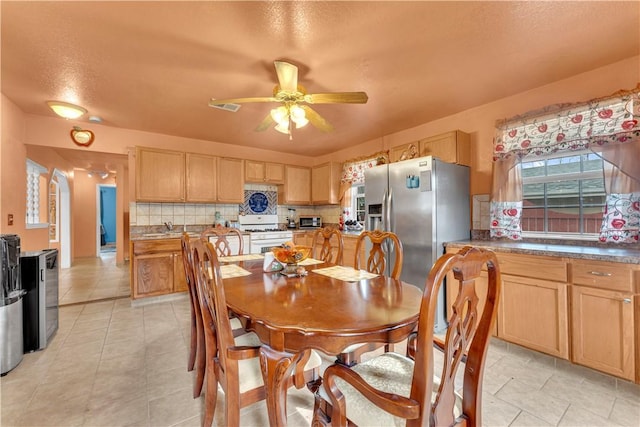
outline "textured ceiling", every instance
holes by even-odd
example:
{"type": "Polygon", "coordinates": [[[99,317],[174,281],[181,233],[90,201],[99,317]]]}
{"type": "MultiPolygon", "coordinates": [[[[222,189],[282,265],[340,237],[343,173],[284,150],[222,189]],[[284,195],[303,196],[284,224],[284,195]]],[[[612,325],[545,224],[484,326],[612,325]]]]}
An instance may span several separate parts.
{"type": "Polygon", "coordinates": [[[76,103],[104,119],[104,125],[314,156],[325,154],[436,119],[639,54],[640,2],[626,2],[454,2],[98,2],[1,2],[1,75],[2,92],[26,113],[53,116],[44,101],[54,99],[76,103]],[[209,98],[270,96],[277,81],[273,60],[286,60],[299,66],[299,82],[311,93],[338,91],[366,91],[370,99],[366,105],[325,104],[313,107],[336,128],[329,134],[309,126],[294,132],[293,141],[272,129],[262,132],[253,131],[275,104],[244,104],[236,114],[208,107],[209,98]]]}

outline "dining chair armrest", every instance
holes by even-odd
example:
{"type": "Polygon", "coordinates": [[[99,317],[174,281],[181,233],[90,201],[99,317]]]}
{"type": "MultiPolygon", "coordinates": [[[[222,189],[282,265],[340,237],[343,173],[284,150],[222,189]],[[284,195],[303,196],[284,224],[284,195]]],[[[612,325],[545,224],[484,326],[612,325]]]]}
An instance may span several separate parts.
{"type": "Polygon", "coordinates": [[[416,419],[419,415],[419,404],[415,400],[399,395],[381,391],[373,387],[364,380],[359,374],[348,367],[337,363],[327,367],[323,374],[323,384],[325,391],[329,397],[333,408],[332,413],[332,424],[339,426],[347,426],[345,400],[344,396],[337,386],[334,378],[339,378],[348,383],[366,398],[375,405],[395,416],[407,419],[416,419]]]}
{"type": "Polygon", "coordinates": [[[240,346],[234,346],[236,347],[231,347],[227,349],[227,357],[234,360],[244,360],[259,357],[260,353],[260,347],[240,346]]]}

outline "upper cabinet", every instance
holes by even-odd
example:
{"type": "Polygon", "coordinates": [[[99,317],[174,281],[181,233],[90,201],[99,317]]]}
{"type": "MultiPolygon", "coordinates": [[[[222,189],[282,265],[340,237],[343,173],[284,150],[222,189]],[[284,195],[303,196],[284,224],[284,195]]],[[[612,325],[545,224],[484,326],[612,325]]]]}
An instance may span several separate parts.
{"type": "Polygon", "coordinates": [[[341,172],[342,170],[341,163],[333,162],[323,164],[312,167],[311,186],[311,195],[312,203],[317,205],[326,204],[339,204],[339,189],[341,172]]]}
{"type": "Polygon", "coordinates": [[[284,171],[285,173],[284,185],[280,189],[279,198],[279,202],[284,204],[303,205],[309,205],[311,202],[311,168],[300,166],[285,165],[284,171]]]}
{"type": "Polygon", "coordinates": [[[277,163],[263,162],[251,160],[245,160],[245,181],[247,182],[272,184],[276,185],[280,184],[284,184],[284,165],[277,163]]]}
{"type": "Polygon", "coordinates": [[[136,200],[140,201],[161,202],[185,202],[185,153],[181,152],[138,147],[136,147],[136,200]]]}
{"type": "Polygon", "coordinates": [[[458,164],[462,165],[471,166],[470,140],[470,135],[466,133],[457,130],[419,140],[419,156],[433,156],[445,162],[458,164]]]}
{"type": "Polygon", "coordinates": [[[217,201],[217,158],[214,156],[190,153],[186,153],[186,197],[187,201],[204,203],[217,201]]]}
{"type": "Polygon", "coordinates": [[[146,202],[238,203],[242,203],[244,199],[244,161],[240,159],[228,158],[220,158],[210,155],[180,152],[140,147],[136,147],[136,200],[146,202]]]}
{"type": "Polygon", "coordinates": [[[425,138],[417,142],[412,142],[390,148],[390,162],[395,162],[425,156],[433,156],[445,162],[471,166],[470,139],[470,135],[457,130],[425,138]]]}
{"type": "Polygon", "coordinates": [[[391,163],[409,159],[414,158],[419,156],[419,144],[416,140],[416,142],[407,143],[399,146],[391,147],[389,154],[389,160],[391,163]]]}
{"type": "Polygon", "coordinates": [[[243,203],[244,199],[244,161],[240,159],[230,158],[218,158],[217,201],[225,203],[243,203]]]}

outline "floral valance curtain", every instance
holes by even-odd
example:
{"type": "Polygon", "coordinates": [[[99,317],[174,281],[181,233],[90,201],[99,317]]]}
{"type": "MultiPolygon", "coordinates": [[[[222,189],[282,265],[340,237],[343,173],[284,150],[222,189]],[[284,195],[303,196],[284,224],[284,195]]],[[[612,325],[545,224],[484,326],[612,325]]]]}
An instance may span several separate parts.
{"type": "Polygon", "coordinates": [[[379,152],[370,156],[354,159],[343,163],[343,169],[341,178],[341,182],[350,184],[351,185],[364,183],[364,171],[379,164],[383,164],[388,162],[388,152],[379,152]]]}
{"type": "Polygon", "coordinates": [[[353,184],[364,184],[364,171],[379,164],[388,163],[388,151],[381,151],[371,155],[350,160],[343,163],[343,169],[341,177],[340,195],[341,205],[346,208],[350,206],[350,189],[353,184]]]}
{"type": "Polygon", "coordinates": [[[505,237],[516,240],[521,238],[522,186],[519,164],[524,156],[542,156],[558,152],[565,152],[589,149],[614,166],[615,171],[605,175],[607,197],[600,238],[604,242],[637,242],[640,226],[640,165],[638,160],[640,153],[640,84],[634,90],[620,91],[610,96],[578,104],[566,104],[556,105],[498,122],[494,146],[493,182],[491,209],[491,237],[505,237]]]}

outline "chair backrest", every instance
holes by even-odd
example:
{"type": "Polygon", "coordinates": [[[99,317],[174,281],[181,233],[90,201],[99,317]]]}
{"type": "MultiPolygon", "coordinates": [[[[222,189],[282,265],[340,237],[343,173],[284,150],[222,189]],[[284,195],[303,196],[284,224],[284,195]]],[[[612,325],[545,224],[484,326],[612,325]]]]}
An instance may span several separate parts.
{"type": "Polygon", "coordinates": [[[213,331],[216,335],[208,335],[215,338],[216,343],[207,343],[207,354],[218,354],[221,369],[224,370],[227,365],[227,358],[226,349],[235,345],[233,333],[228,313],[219,263],[214,246],[209,242],[202,239],[194,239],[191,244],[195,279],[198,288],[198,292],[205,330],[213,331]]]}
{"type": "Polygon", "coordinates": [[[395,260],[390,276],[395,279],[399,279],[402,271],[403,259],[403,249],[402,244],[396,234],[391,232],[385,232],[378,230],[370,231],[365,229],[358,237],[355,250],[355,255],[354,268],[365,270],[372,273],[384,275],[386,271],[386,254],[394,252],[395,260]],[[364,259],[361,259],[362,246],[367,246],[367,241],[371,245],[370,250],[365,255],[364,259]]]}
{"type": "Polygon", "coordinates": [[[242,255],[244,250],[242,234],[238,229],[226,227],[213,227],[205,229],[201,234],[200,237],[206,241],[210,241],[209,237],[214,237],[217,239],[211,242],[215,248],[216,254],[219,257],[223,256],[242,255]],[[230,237],[238,238],[238,252],[234,251],[231,244],[228,239],[230,237]]]}
{"type": "Polygon", "coordinates": [[[326,227],[316,230],[313,235],[312,245],[312,258],[335,264],[342,264],[343,259],[343,242],[342,233],[338,229],[331,227],[326,227]]]}
{"type": "Polygon", "coordinates": [[[200,316],[200,308],[193,268],[193,264],[191,248],[191,240],[188,234],[186,232],[182,234],[181,241],[182,257],[186,280],[188,288],[193,311],[193,315],[200,316]]]}
{"type": "MultiPolygon", "coordinates": [[[[456,425],[454,414],[456,371],[466,356],[462,397],[462,416],[469,425],[482,425],[481,414],[482,383],[484,366],[492,327],[497,313],[498,297],[500,293],[501,281],[497,258],[493,252],[489,250],[467,246],[456,254],[447,254],[440,257],[433,266],[428,276],[422,300],[418,327],[411,397],[419,402],[421,408],[428,408],[433,400],[430,414],[422,413],[423,417],[430,416],[430,425],[456,425]],[[444,343],[444,358],[439,387],[435,391],[432,379],[434,377],[433,354],[435,316],[437,312],[438,292],[445,278],[454,279],[446,285],[460,288],[456,300],[451,303],[452,311],[444,343]],[[482,270],[486,265],[487,271],[486,301],[483,309],[479,305],[478,291],[484,287],[479,284],[485,280],[482,270]],[[431,393],[435,393],[434,400],[431,393]]],[[[411,420],[406,425],[422,425],[422,420],[411,420]]]]}

